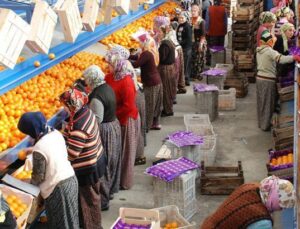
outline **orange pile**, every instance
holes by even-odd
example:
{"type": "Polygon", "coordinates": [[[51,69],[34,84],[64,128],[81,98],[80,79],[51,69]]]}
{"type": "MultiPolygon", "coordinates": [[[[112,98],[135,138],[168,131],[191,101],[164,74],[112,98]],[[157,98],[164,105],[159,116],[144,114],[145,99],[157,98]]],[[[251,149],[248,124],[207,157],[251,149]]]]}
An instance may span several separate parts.
{"type": "Polygon", "coordinates": [[[272,158],[270,164],[270,165],[275,166],[283,165],[288,164],[292,164],[293,162],[293,155],[294,154],[290,153],[287,155],[281,156],[276,158],[272,158]]]}
{"type": "Polygon", "coordinates": [[[20,180],[29,180],[31,179],[32,171],[33,170],[26,171],[24,170],[22,171],[15,176],[15,178],[16,178],[20,180]]]}
{"type": "Polygon", "coordinates": [[[165,229],[177,229],[178,227],[178,223],[176,222],[170,222],[172,223],[168,223],[162,228],[165,229]]]}
{"type": "Polygon", "coordinates": [[[153,20],[155,16],[162,16],[166,11],[170,14],[174,14],[174,8],[179,6],[174,2],[167,2],[155,10],[148,14],[133,22],[126,26],[122,29],[115,32],[109,36],[100,41],[102,43],[106,45],[111,44],[118,44],[123,46],[127,48],[135,48],[139,47],[139,43],[131,39],[131,34],[135,33],[139,28],[143,28],[148,31],[153,29],[153,20]]]}
{"type": "Polygon", "coordinates": [[[10,209],[15,217],[17,218],[21,216],[26,210],[29,207],[24,203],[15,195],[8,195],[6,198],[4,197],[10,208],[10,209]]]}
{"type": "Polygon", "coordinates": [[[82,76],[82,71],[90,65],[95,64],[102,68],[105,72],[106,64],[101,56],[94,54],[82,52],[68,59],[35,77],[16,88],[0,96],[0,153],[8,148],[15,146],[24,136],[17,128],[17,124],[20,117],[24,112],[33,111],[41,111],[48,119],[54,115],[59,109],[61,105],[58,99],[59,95],[72,85],[74,81],[82,76]]]}

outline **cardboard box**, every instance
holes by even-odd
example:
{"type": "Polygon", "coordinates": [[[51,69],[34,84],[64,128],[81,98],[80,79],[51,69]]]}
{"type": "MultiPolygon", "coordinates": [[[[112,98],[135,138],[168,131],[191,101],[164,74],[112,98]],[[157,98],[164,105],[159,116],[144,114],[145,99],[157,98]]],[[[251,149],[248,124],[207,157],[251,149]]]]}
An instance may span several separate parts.
{"type": "Polygon", "coordinates": [[[30,25],[27,23],[20,17],[11,10],[2,8],[0,8],[0,63],[9,68],[13,69],[16,64],[20,54],[30,33],[30,25]]]}
{"type": "Polygon", "coordinates": [[[27,41],[26,44],[31,50],[31,51],[36,52],[47,54],[50,48],[51,43],[54,33],[55,27],[57,23],[58,18],[56,14],[48,4],[44,1],[37,1],[37,4],[36,2],[31,22],[31,32],[27,41]]]}
{"type": "Polygon", "coordinates": [[[130,0],[115,0],[115,5],[113,6],[116,12],[120,15],[125,15],[129,13],[130,5],[130,0]]]}

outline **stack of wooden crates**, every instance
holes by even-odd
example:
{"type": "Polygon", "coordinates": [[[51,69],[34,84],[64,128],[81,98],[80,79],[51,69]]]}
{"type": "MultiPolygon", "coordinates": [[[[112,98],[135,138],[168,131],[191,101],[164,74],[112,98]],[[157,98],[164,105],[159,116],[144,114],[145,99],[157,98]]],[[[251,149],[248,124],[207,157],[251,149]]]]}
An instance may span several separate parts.
{"type": "Polygon", "coordinates": [[[240,73],[244,74],[249,80],[249,82],[255,82],[256,68],[256,62],[255,51],[257,46],[257,42],[256,38],[257,34],[257,30],[259,26],[259,16],[263,9],[263,0],[238,0],[237,7],[233,8],[233,12],[232,19],[233,19],[232,28],[233,33],[232,40],[232,58],[234,65],[235,70],[240,73]]]}

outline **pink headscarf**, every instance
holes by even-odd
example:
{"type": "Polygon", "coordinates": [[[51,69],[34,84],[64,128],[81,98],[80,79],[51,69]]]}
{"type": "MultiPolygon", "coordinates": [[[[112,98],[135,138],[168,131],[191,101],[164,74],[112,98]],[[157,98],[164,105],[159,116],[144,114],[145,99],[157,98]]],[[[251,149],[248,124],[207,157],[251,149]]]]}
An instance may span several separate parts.
{"type": "Polygon", "coordinates": [[[270,212],[276,211],[285,208],[290,208],[294,207],[295,203],[296,197],[295,191],[293,185],[289,181],[282,179],[279,178],[275,176],[271,176],[266,178],[260,183],[260,194],[263,202],[269,211],[270,212]]]}

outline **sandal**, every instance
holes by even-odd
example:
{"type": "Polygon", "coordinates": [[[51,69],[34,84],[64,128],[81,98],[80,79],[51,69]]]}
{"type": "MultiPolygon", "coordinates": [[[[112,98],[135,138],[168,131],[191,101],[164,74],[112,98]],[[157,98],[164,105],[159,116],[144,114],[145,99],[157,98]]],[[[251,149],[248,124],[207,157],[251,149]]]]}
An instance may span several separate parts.
{"type": "Polygon", "coordinates": [[[135,161],[135,165],[142,165],[146,164],[146,157],[142,157],[140,158],[136,158],[135,161]]]}

